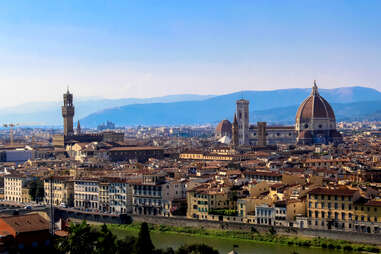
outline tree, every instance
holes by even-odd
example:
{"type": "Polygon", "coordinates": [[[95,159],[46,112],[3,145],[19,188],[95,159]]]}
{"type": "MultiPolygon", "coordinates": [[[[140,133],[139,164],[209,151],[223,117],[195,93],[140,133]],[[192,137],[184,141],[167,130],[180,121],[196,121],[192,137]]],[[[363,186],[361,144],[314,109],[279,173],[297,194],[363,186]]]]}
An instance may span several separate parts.
{"type": "Polygon", "coordinates": [[[28,184],[29,191],[29,195],[30,195],[32,200],[37,202],[42,200],[44,196],[44,187],[43,182],[39,179],[38,178],[33,180],[28,184]]]}
{"type": "Polygon", "coordinates": [[[117,254],[132,254],[134,250],[135,245],[137,240],[135,237],[131,236],[127,236],[122,240],[117,240],[116,244],[117,246],[117,254]]]}
{"type": "Polygon", "coordinates": [[[112,232],[107,228],[106,224],[103,224],[99,233],[98,234],[96,246],[96,253],[105,254],[114,254],[117,250],[116,240],[116,236],[112,234],[112,232]]]}
{"type": "Polygon", "coordinates": [[[94,230],[84,221],[80,224],[71,224],[69,228],[69,234],[67,238],[65,238],[58,242],[57,249],[64,253],[76,254],[93,253],[96,251],[96,246],[97,240],[99,233],[94,230]]]}
{"type": "Polygon", "coordinates": [[[148,224],[145,222],[143,222],[141,226],[137,241],[136,240],[135,249],[136,254],[152,254],[154,249],[154,246],[151,240],[149,231],[148,224]]]}
{"type": "Polygon", "coordinates": [[[174,253],[179,254],[219,254],[219,252],[213,248],[204,244],[192,244],[194,245],[184,246],[181,247],[174,253]]]}

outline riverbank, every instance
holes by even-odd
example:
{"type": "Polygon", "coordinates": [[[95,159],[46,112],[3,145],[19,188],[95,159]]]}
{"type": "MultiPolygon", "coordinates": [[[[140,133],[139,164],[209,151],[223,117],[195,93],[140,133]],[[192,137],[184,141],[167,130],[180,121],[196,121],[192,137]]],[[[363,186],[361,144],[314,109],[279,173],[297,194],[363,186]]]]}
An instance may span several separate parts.
{"type": "MultiPolygon", "coordinates": [[[[298,246],[303,247],[307,247],[328,249],[340,251],[348,251],[363,252],[380,253],[380,248],[373,245],[361,244],[357,244],[341,240],[333,240],[319,237],[313,238],[287,237],[289,236],[277,235],[276,233],[260,234],[256,232],[231,231],[189,227],[180,227],[150,224],[150,231],[153,232],[172,234],[180,234],[184,235],[223,239],[228,239],[232,240],[236,239],[248,241],[256,243],[276,245],[298,246]]],[[[140,228],[140,223],[135,223],[128,225],[108,224],[108,226],[112,232],[118,236],[123,235],[123,232],[129,232],[136,235],[140,228]]]]}

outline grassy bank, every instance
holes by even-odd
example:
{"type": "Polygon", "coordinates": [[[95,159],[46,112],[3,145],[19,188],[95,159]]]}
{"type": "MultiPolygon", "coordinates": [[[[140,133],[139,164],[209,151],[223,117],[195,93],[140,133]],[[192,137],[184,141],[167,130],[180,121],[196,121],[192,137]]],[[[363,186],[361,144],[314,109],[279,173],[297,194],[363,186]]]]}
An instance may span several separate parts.
{"type": "MultiPolygon", "coordinates": [[[[237,239],[269,244],[276,244],[293,246],[310,247],[334,249],[344,251],[380,253],[380,249],[376,246],[363,244],[357,244],[341,240],[334,240],[323,238],[302,238],[283,236],[275,234],[261,234],[254,232],[231,231],[206,229],[202,228],[186,227],[180,227],[150,224],[150,231],[157,232],[173,233],[203,237],[230,239],[237,239]]],[[[126,231],[130,232],[132,234],[137,234],[140,228],[140,223],[134,223],[129,225],[125,225],[109,224],[108,227],[117,235],[121,235],[121,232],[126,231]]]]}

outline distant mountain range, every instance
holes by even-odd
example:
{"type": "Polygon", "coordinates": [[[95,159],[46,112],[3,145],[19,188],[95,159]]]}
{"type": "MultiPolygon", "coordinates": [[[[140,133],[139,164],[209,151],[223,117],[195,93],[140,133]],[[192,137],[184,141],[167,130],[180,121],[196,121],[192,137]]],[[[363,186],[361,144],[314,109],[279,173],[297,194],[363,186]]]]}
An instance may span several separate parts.
{"type": "MultiPolygon", "coordinates": [[[[103,99],[95,98],[75,100],[75,119],[80,119],[82,127],[94,127],[108,120],[113,121],[118,126],[155,125],[180,125],[216,123],[224,119],[232,120],[235,110],[235,102],[242,97],[250,101],[250,122],[265,121],[274,124],[293,124],[297,108],[300,104],[310,93],[312,89],[283,89],[268,91],[243,91],[219,96],[186,94],[140,99],[135,98],[115,99],[103,99]]],[[[337,120],[360,120],[364,119],[375,120],[381,120],[381,93],[374,89],[362,87],[344,87],[335,89],[319,89],[320,94],[333,106],[337,120]]],[[[10,108],[4,108],[0,110],[0,118],[2,123],[19,123],[23,125],[34,125],[57,126],[62,125],[61,106],[63,102],[33,102],[10,108]]]]}
{"type": "MultiPolygon", "coordinates": [[[[235,110],[235,102],[237,99],[244,98],[250,101],[250,122],[265,121],[274,124],[293,124],[298,106],[310,93],[312,89],[281,89],[283,90],[263,91],[245,91],[219,96],[197,101],[184,101],[169,103],[158,103],[136,104],[123,106],[104,110],[91,114],[81,120],[81,125],[89,127],[93,127],[102,122],[108,120],[112,121],[121,126],[149,125],[174,125],[203,124],[210,123],[215,124],[224,119],[232,120],[235,110]]],[[[374,89],[362,87],[345,87],[334,89],[320,89],[319,92],[325,99],[331,103],[335,111],[337,120],[360,120],[370,118],[378,119],[380,114],[376,112],[381,109],[381,93],[374,89]]]]}
{"type": "MultiPolygon", "coordinates": [[[[49,125],[53,126],[62,124],[62,118],[61,111],[62,101],[51,102],[34,102],[22,104],[14,107],[4,108],[0,109],[0,115],[1,123],[18,123],[22,125],[49,125]]],[[[133,104],[156,103],[164,103],[182,101],[195,101],[207,99],[212,97],[215,95],[205,95],[183,94],[178,95],[171,95],[159,97],[147,98],[140,99],[138,98],[112,99],[95,98],[81,99],[74,97],[75,113],[75,119],[80,119],[85,117],[92,113],[106,109],[133,104]]]]}

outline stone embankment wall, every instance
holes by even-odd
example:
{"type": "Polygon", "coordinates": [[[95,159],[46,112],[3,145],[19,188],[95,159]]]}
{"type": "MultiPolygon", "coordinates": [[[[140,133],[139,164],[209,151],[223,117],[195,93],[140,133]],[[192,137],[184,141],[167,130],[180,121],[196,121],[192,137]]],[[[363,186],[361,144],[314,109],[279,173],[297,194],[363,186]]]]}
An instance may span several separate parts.
{"type": "Polygon", "coordinates": [[[277,234],[298,237],[319,237],[340,240],[345,240],[360,243],[374,244],[381,245],[381,234],[372,234],[353,232],[330,231],[294,228],[277,226],[273,227],[264,225],[257,225],[234,222],[202,221],[203,220],[188,219],[184,217],[173,217],[151,216],[147,216],[131,215],[131,217],[122,217],[110,215],[105,215],[89,214],[78,212],[75,213],[71,212],[69,213],[65,211],[57,211],[56,216],[78,220],[84,220],[102,223],[106,223],[125,224],[131,222],[131,220],[137,222],[146,222],[152,224],[158,224],[172,226],[193,227],[211,229],[229,230],[251,232],[268,233],[271,228],[275,230],[277,234]]]}
{"type": "Polygon", "coordinates": [[[175,217],[141,216],[132,215],[133,221],[144,222],[142,221],[153,224],[159,224],[173,226],[182,226],[212,229],[216,229],[240,231],[264,233],[268,233],[271,228],[275,229],[277,234],[298,237],[319,237],[340,240],[345,240],[360,243],[374,244],[381,245],[381,234],[371,234],[355,232],[349,232],[333,231],[305,229],[285,227],[276,226],[274,227],[263,225],[257,225],[240,223],[230,222],[205,221],[183,218],[175,217]]]}

